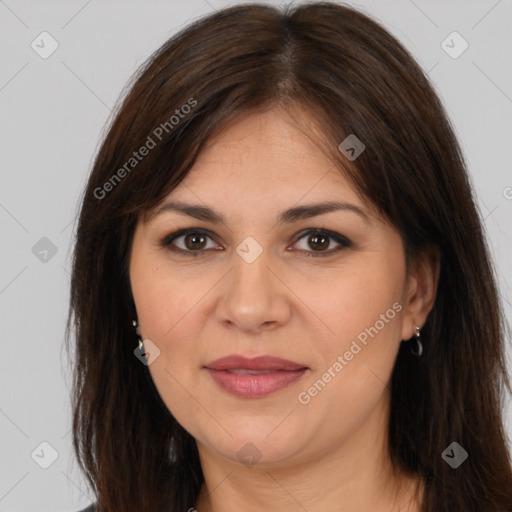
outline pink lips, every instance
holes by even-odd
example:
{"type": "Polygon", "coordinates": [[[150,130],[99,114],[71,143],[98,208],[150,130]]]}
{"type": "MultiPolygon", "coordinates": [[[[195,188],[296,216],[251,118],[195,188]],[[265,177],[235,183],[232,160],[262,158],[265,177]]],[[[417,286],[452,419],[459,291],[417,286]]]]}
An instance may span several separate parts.
{"type": "Polygon", "coordinates": [[[215,382],[224,390],[238,396],[248,398],[260,398],[286,387],[296,381],[308,370],[307,366],[292,361],[270,356],[262,356],[251,359],[236,355],[231,355],[206,364],[204,368],[209,372],[215,382]]]}

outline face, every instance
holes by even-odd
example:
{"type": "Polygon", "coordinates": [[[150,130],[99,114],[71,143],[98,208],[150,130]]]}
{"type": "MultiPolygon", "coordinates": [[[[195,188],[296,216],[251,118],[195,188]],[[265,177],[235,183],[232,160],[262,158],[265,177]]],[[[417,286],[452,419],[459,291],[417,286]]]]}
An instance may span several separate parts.
{"type": "Polygon", "coordinates": [[[237,462],[257,461],[261,465],[306,463],[321,454],[343,449],[359,432],[371,437],[381,435],[390,396],[388,384],[400,342],[413,335],[413,322],[408,311],[404,249],[401,237],[392,225],[377,217],[369,202],[364,200],[316,146],[277,110],[241,118],[212,140],[184,180],[161,205],[177,202],[213,210],[222,221],[195,210],[197,218],[168,206],[136,226],[130,262],[130,277],[140,331],[149,352],[156,346],[161,353],[148,367],[161,397],[174,417],[197,440],[199,448],[237,462]],[[231,360],[231,371],[215,360],[233,355],[251,359],[267,355],[291,361],[294,365],[263,359],[252,361],[231,360]],[[343,204],[342,208],[322,212],[312,206],[330,201],[343,204]]]}

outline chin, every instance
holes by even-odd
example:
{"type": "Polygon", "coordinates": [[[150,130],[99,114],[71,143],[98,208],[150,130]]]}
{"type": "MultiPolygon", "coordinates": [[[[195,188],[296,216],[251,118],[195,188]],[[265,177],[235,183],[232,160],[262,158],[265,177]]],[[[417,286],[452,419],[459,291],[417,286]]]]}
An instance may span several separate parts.
{"type": "Polygon", "coordinates": [[[277,430],[273,431],[275,424],[270,428],[265,427],[265,431],[254,428],[233,428],[228,429],[233,438],[226,435],[219,439],[205,439],[202,443],[226,458],[247,466],[270,467],[283,462],[293,457],[304,447],[308,444],[305,438],[302,443],[297,434],[283,429],[277,436],[277,430]]]}

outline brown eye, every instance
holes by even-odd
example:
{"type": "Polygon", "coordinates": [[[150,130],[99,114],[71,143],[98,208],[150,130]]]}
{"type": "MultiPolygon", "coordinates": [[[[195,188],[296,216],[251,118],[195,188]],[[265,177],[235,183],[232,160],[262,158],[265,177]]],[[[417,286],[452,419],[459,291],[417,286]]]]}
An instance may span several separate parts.
{"type": "Polygon", "coordinates": [[[328,256],[338,252],[341,250],[352,246],[352,242],[338,233],[320,229],[310,229],[299,238],[295,244],[296,245],[304,239],[305,243],[298,249],[307,256],[317,257],[328,256]],[[326,250],[331,246],[332,241],[338,245],[333,248],[326,250]]]}
{"type": "Polygon", "coordinates": [[[206,242],[206,238],[203,234],[199,233],[200,234],[194,233],[190,233],[184,236],[184,242],[186,247],[191,250],[202,249],[204,248],[206,242]]]}
{"type": "Polygon", "coordinates": [[[213,249],[217,247],[215,244],[207,247],[208,240],[212,240],[211,236],[207,233],[205,231],[193,229],[189,229],[187,230],[182,230],[167,236],[160,242],[161,246],[173,251],[180,252],[185,254],[194,256],[206,253],[206,249],[213,249]]]}
{"type": "Polygon", "coordinates": [[[308,244],[310,244],[310,247],[317,251],[317,250],[321,251],[325,249],[329,246],[329,238],[326,236],[322,234],[313,234],[308,236],[308,244]]]}

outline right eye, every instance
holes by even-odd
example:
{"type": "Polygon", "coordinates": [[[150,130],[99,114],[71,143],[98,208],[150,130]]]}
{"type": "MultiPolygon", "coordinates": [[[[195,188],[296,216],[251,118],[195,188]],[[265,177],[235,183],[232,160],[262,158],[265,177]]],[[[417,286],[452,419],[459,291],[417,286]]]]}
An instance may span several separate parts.
{"type": "Polygon", "coordinates": [[[213,240],[206,231],[198,229],[184,229],[168,235],[161,241],[160,245],[171,251],[181,253],[185,255],[194,257],[204,253],[206,249],[213,249],[213,247],[206,247],[207,239],[213,240]],[[180,240],[181,247],[175,242],[180,240]]]}

